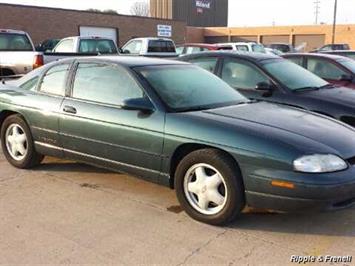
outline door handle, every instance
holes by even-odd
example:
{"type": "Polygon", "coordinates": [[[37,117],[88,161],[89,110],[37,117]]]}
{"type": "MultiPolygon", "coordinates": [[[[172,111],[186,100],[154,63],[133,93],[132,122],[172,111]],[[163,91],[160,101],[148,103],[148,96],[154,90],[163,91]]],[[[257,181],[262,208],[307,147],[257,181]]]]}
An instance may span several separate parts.
{"type": "Polygon", "coordinates": [[[76,108],[75,108],[71,106],[64,106],[63,111],[67,113],[74,114],[78,113],[77,112],[76,108]]]}

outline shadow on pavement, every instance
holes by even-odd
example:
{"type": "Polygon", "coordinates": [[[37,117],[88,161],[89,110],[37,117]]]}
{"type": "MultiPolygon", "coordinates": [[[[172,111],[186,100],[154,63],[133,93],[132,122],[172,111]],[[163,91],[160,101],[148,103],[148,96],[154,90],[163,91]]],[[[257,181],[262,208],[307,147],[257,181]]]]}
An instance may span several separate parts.
{"type": "Polygon", "coordinates": [[[266,212],[262,213],[255,213],[251,212],[243,213],[234,223],[229,226],[230,228],[260,231],[286,233],[305,234],[316,235],[339,236],[355,237],[355,207],[348,209],[334,212],[322,213],[286,214],[288,213],[270,213],[266,212]]]}

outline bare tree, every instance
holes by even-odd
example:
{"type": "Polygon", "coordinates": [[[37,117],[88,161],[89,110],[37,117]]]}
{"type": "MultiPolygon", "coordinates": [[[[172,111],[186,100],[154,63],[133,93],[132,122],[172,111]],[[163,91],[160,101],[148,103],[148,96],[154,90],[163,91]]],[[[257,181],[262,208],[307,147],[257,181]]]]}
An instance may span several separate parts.
{"type": "Polygon", "coordinates": [[[149,4],[147,2],[139,1],[141,2],[136,2],[131,6],[131,10],[130,11],[132,15],[139,16],[149,16],[150,12],[149,8],[149,4]]]}

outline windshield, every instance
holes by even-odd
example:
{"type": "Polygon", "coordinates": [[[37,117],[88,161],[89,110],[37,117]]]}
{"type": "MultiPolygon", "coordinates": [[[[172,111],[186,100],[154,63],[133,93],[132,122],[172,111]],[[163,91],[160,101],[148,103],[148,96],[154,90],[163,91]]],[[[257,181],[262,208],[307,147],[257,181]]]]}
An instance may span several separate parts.
{"type": "Polygon", "coordinates": [[[26,35],[22,34],[6,33],[0,33],[0,51],[33,51],[33,48],[31,43],[29,39],[26,35]]]}
{"type": "Polygon", "coordinates": [[[351,70],[352,73],[355,73],[355,61],[350,59],[345,59],[337,61],[342,65],[346,67],[347,69],[351,70]]]}
{"type": "Polygon", "coordinates": [[[267,53],[266,52],[266,51],[263,45],[255,44],[253,44],[252,47],[253,52],[267,53]]]}
{"type": "Polygon", "coordinates": [[[183,111],[209,109],[226,106],[248,101],[247,99],[217,77],[211,73],[198,67],[191,65],[164,65],[160,66],[155,66],[139,68],[136,69],[149,83],[168,107],[174,111],[183,111]]]}
{"type": "Polygon", "coordinates": [[[292,62],[282,59],[277,59],[275,60],[267,60],[264,64],[264,68],[281,83],[288,88],[292,90],[297,90],[307,88],[320,88],[327,85],[328,83],[314,74],[292,62]]]}

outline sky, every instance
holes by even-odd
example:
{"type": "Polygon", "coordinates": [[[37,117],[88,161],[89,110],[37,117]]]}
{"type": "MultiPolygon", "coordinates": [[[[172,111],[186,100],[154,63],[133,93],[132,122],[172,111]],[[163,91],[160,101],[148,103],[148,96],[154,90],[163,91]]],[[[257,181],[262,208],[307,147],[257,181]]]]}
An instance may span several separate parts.
{"type": "MultiPolygon", "coordinates": [[[[229,26],[236,26],[240,27],[249,26],[293,25],[310,25],[315,23],[315,0],[229,0],[229,26]]],[[[22,4],[44,6],[57,7],[73,9],[87,9],[91,8],[103,10],[108,9],[113,9],[122,14],[130,14],[130,8],[133,3],[139,1],[149,1],[147,0],[102,0],[98,1],[78,0],[0,0],[0,3],[22,4]]],[[[338,0],[338,23],[342,24],[355,23],[355,0],[338,0]]],[[[320,0],[320,10],[319,21],[327,24],[331,24],[333,19],[333,14],[334,0],[320,0]]]]}

